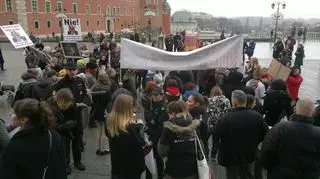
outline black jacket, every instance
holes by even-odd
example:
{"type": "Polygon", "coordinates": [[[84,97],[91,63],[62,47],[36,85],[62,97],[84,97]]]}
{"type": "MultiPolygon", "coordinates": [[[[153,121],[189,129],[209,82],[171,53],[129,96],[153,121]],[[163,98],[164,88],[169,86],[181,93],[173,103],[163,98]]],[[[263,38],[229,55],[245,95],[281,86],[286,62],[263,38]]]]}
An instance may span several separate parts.
{"type": "MultiPolygon", "coordinates": [[[[32,127],[27,128],[23,129],[14,135],[4,152],[0,169],[0,173],[1,179],[42,179],[44,169],[47,165],[48,158],[49,142],[49,136],[47,131],[36,129],[32,127]]],[[[47,175],[46,179],[67,179],[65,155],[62,143],[59,136],[55,131],[51,131],[52,135],[52,147],[48,166],[47,175]]]]}
{"type": "Polygon", "coordinates": [[[33,94],[32,92],[34,88],[38,83],[36,77],[28,73],[24,73],[21,77],[22,77],[23,82],[19,84],[18,88],[16,92],[15,97],[12,104],[13,104],[18,100],[24,99],[27,98],[33,98],[33,94]]]}
{"type": "Polygon", "coordinates": [[[109,102],[110,104],[111,99],[111,95],[112,95],[109,87],[97,84],[98,85],[93,86],[92,91],[92,97],[93,101],[90,117],[95,120],[102,122],[104,122],[106,118],[105,116],[107,109],[109,102]]]}
{"type": "Polygon", "coordinates": [[[289,118],[292,113],[291,106],[291,99],[286,91],[278,91],[270,90],[272,91],[268,91],[264,99],[264,104],[263,106],[265,114],[266,114],[265,119],[267,123],[269,126],[273,126],[280,121],[282,117],[286,116],[289,118]]]}
{"type": "Polygon", "coordinates": [[[245,87],[242,81],[243,79],[243,75],[239,72],[231,72],[229,75],[227,82],[227,84],[223,87],[223,91],[226,98],[227,97],[231,102],[231,96],[233,91],[236,90],[244,90],[244,86],[245,87]]]}
{"type": "Polygon", "coordinates": [[[54,86],[54,91],[56,91],[56,92],[63,88],[69,88],[71,91],[73,95],[76,102],[76,103],[80,103],[84,102],[84,100],[87,94],[87,92],[84,80],[82,78],[78,77],[77,77],[74,79],[70,79],[68,75],[67,76],[58,81],[54,86]]]}
{"type": "Polygon", "coordinates": [[[164,123],[164,129],[161,136],[158,149],[160,156],[164,157],[168,157],[166,164],[166,172],[170,177],[179,178],[188,177],[197,174],[197,167],[195,145],[195,132],[196,128],[200,125],[198,120],[192,120],[192,118],[186,118],[188,119],[180,118],[174,118],[164,123]]]}
{"type": "Polygon", "coordinates": [[[38,84],[34,86],[33,90],[32,91],[32,97],[41,101],[43,101],[49,99],[51,96],[52,98],[54,87],[54,81],[50,80],[52,79],[47,79],[43,78],[45,79],[40,79],[38,80],[38,84]]]}
{"type": "Polygon", "coordinates": [[[239,166],[253,162],[255,160],[257,148],[259,143],[263,140],[266,133],[268,129],[268,127],[264,121],[262,115],[255,111],[250,109],[244,108],[238,108],[231,112],[228,113],[217,122],[214,132],[217,136],[220,141],[219,148],[218,160],[219,164],[226,167],[231,166],[239,166]]]}
{"type": "Polygon", "coordinates": [[[313,125],[313,121],[311,118],[304,116],[294,115],[291,121],[279,123],[269,131],[262,145],[261,158],[263,166],[268,170],[268,178],[273,179],[318,179],[320,175],[320,147],[319,143],[320,139],[320,129],[313,125]]]}
{"type": "Polygon", "coordinates": [[[114,175],[124,178],[131,178],[131,176],[136,174],[141,173],[145,170],[145,165],[143,148],[146,144],[143,137],[143,125],[139,124],[130,124],[127,128],[127,132],[122,132],[119,136],[111,137],[109,135],[109,140],[111,156],[111,164],[112,168],[111,173],[114,175]]]}

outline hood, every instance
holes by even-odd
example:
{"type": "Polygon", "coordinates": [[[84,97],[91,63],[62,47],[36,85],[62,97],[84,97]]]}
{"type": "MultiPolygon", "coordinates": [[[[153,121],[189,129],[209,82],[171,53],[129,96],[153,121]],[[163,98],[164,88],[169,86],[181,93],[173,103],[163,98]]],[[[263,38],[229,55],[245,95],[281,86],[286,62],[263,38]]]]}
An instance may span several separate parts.
{"type": "Polygon", "coordinates": [[[242,73],[238,72],[231,72],[229,75],[228,79],[228,83],[235,85],[240,85],[238,86],[242,85],[243,75],[242,73]]]}
{"type": "Polygon", "coordinates": [[[206,111],[207,110],[203,107],[200,106],[196,107],[189,109],[189,112],[192,117],[194,118],[192,119],[199,119],[200,117],[200,115],[204,115],[206,111]]]}
{"type": "Polygon", "coordinates": [[[36,76],[27,72],[26,72],[22,74],[21,77],[22,80],[25,81],[32,79],[36,80],[38,78],[36,76]]]}
{"type": "Polygon", "coordinates": [[[182,134],[189,133],[193,133],[198,126],[200,125],[200,121],[196,120],[192,120],[189,116],[187,119],[179,118],[170,119],[170,120],[164,123],[164,127],[175,133],[182,134]]]}
{"type": "Polygon", "coordinates": [[[41,88],[45,88],[51,85],[51,84],[54,82],[50,79],[43,78],[38,80],[39,84],[40,89],[41,88]]]}

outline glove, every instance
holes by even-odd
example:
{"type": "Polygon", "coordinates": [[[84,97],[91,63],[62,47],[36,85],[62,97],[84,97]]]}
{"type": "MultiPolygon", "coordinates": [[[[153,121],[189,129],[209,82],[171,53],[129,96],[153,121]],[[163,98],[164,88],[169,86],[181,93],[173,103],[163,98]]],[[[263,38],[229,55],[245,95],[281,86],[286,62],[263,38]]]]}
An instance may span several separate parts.
{"type": "Polygon", "coordinates": [[[65,125],[68,129],[68,130],[72,130],[76,127],[77,123],[78,122],[70,120],[66,122],[65,125]]]}

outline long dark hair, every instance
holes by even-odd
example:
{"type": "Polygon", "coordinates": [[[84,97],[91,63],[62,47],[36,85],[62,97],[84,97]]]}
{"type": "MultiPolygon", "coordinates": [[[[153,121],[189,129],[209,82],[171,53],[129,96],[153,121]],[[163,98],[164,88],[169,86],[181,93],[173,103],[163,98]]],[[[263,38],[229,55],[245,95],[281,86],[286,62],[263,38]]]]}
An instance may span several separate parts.
{"type": "Polygon", "coordinates": [[[49,108],[46,102],[42,101],[42,103],[35,99],[28,98],[24,99],[23,99],[16,102],[13,108],[15,115],[19,118],[26,118],[28,119],[27,124],[28,124],[40,129],[50,129],[52,126],[52,119],[53,117],[52,112],[49,108]]]}

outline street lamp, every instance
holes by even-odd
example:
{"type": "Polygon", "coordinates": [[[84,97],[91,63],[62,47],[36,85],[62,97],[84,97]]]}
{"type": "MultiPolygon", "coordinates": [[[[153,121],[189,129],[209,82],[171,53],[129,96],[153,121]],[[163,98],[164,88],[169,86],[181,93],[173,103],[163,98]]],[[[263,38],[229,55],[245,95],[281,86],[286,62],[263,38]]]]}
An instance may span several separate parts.
{"type": "Polygon", "coordinates": [[[286,7],[286,3],[282,1],[275,1],[277,2],[273,2],[271,5],[272,10],[273,9],[277,6],[277,12],[272,15],[272,17],[276,19],[275,31],[274,36],[274,41],[276,41],[277,37],[278,24],[279,20],[283,18],[284,16],[280,11],[280,7],[281,5],[284,10],[286,7]]]}
{"type": "Polygon", "coordinates": [[[149,35],[149,42],[151,42],[151,21],[152,17],[157,16],[158,12],[158,11],[155,6],[153,9],[151,6],[147,6],[144,8],[145,14],[144,12],[144,16],[148,17],[148,21],[149,35]]]}
{"type": "Polygon", "coordinates": [[[57,14],[56,16],[59,20],[60,29],[61,37],[61,41],[63,41],[63,19],[67,17],[65,14],[67,10],[65,9],[60,9],[56,8],[55,11],[57,14]]]}

